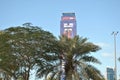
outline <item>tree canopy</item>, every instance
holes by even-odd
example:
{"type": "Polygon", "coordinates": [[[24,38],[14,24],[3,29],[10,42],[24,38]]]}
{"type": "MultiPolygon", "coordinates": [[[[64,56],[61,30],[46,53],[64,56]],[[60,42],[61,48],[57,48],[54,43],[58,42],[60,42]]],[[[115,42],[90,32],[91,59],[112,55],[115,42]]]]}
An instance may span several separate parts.
{"type": "MultiPolygon", "coordinates": [[[[0,36],[0,61],[0,68],[6,72],[6,74],[7,74],[15,79],[15,80],[21,77],[25,80],[29,80],[30,72],[33,69],[35,69],[37,63],[36,63],[39,59],[39,64],[44,64],[44,58],[46,58],[45,53],[53,51],[52,50],[52,48],[53,44],[51,44],[56,42],[56,38],[50,32],[42,30],[42,29],[36,26],[29,26],[31,25],[25,26],[25,23],[24,25],[25,27],[18,26],[16,27],[11,27],[2,31],[3,32],[0,36]]],[[[49,57],[48,55],[47,57],[49,57]]]]}
{"type": "Polygon", "coordinates": [[[0,69],[6,76],[7,74],[6,80],[8,79],[9,80],[12,78],[12,79],[16,80],[20,78],[23,80],[29,80],[30,76],[31,70],[35,70],[36,71],[36,75],[38,78],[45,77],[47,80],[48,78],[52,80],[54,79],[59,80],[61,76],[62,72],[62,61],[63,59],[66,64],[65,65],[65,70],[66,80],[87,80],[91,79],[96,80],[103,80],[103,77],[98,69],[94,67],[91,63],[97,64],[101,64],[101,62],[99,60],[92,56],[90,55],[101,49],[99,46],[91,42],[88,42],[87,38],[76,36],[73,38],[68,38],[65,36],[60,36],[58,40],[53,34],[48,31],[46,31],[37,26],[34,26],[30,23],[26,23],[21,26],[11,27],[4,30],[0,31],[0,69]]]}
{"type": "Polygon", "coordinates": [[[55,59],[51,64],[43,66],[43,67],[38,70],[38,75],[42,74],[49,75],[46,77],[50,79],[51,80],[55,79],[58,80],[59,80],[62,73],[61,74],[61,70],[62,62],[60,61],[64,60],[65,62],[65,71],[66,79],[64,80],[87,80],[91,79],[96,80],[103,80],[103,76],[101,74],[99,70],[92,65],[90,64],[92,63],[97,64],[101,64],[101,62],[99,60],[92,56],[90,54],[97,51],[101,49],[100,47],[92,43],[87,41],[87,38],[83,38],[78,36],[75,36],[75,37],[71,39],[72,38],[68,38],[65,36],[60,36],[60,39],[58,41],[57,53],[59,54],[58,59],[57,57],[58,60],[55,59]]]}

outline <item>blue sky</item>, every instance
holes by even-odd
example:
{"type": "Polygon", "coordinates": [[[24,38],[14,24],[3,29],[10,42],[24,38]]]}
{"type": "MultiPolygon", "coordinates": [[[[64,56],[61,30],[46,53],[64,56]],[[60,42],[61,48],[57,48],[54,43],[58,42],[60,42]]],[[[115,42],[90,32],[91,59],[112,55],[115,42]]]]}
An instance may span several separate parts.
{"type": "MultiPolygon", "coordinates": [[[[113,36],[110,34],[114,31],[119,31],[119,33],[116,37],[117,46],[116,44],[117,50],[117,57],[120,57],[120,0],[0,0],[0,30],[2,30],[8,28],[12,26],[19,26],[23,24],[23,23],[30,22],[34,25],[39,26],[43,29],[49,31],[55,35],[57,38],[60,34],[60,19],[62,15],[63,12],[73,12],[76,14],[77,24],[77,34],[81,36],[89,38],[88,39],[88,41],[90,41],[101,46],[102,49],[95,54],[94,56],[98,58],[102,63],[101,65],[94,65],[101,71],[104,76],[105,74],[106,68],[107,66],[112,67],[114,67],[114,49],[113,36]]],[[[120,67],[120,62],[117,62],[118,73],[120,76],[120,70],[119,65],[120,67]]]]}

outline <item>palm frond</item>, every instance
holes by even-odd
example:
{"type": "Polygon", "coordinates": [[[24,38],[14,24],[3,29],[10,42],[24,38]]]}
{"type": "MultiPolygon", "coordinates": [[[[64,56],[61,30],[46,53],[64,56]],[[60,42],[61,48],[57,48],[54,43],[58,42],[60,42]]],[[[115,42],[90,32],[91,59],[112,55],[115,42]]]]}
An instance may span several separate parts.
{"type": "Polygon", "coordinates": [[[89,63],[94,63],[101,64],[101,62],[99,60],[92,56],[84,55],[86,56],[84,56],[81,58],[79,59],[89,63]]]}

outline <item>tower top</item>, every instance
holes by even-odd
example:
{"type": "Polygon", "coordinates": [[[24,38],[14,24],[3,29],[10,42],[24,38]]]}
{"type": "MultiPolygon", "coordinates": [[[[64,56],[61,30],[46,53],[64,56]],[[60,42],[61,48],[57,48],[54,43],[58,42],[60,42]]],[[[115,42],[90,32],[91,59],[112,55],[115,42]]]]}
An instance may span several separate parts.
{"type": "Polygon", "coordinates": [[[75,16],[75,13],[62,13],[64,17],[65,16],[75,16]]]}

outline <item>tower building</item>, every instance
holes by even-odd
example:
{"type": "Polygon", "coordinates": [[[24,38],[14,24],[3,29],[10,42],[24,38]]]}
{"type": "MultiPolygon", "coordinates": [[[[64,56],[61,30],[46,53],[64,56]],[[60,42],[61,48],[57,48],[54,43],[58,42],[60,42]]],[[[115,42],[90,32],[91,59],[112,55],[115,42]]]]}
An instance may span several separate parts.
{"type": "MultiPolygon", "coordinates": [[[[62,13],[60,24],[60,35],[64,35],[68,37],[68,38],[72,38],[77,34],[76,31],[76,20],[75,13],[62,13]]],[[[61,61],[61,75],[60,80],[67,80],[65,79],[66,77],[65,69],[66,61],[65,57],[63,53],[61,53],[61,58],[62,56],[61,61]]]]}
{"type": "Polygon", "coordinates": [[[115,73],[113,68],[111,68],[107,67],[106,71],[107,73],[107,77],[106,75],[107,79],[108,80],[114,80],[115,76],[115,73]]]}
{"type": "Polygon", "coordinates": [[[75,13],[63,13],[61,17],[60,28],[60,35],[64,35],[68,37],[68,38],[72,38],[77,34],[76,29],[76,20],[75,13]]]}

